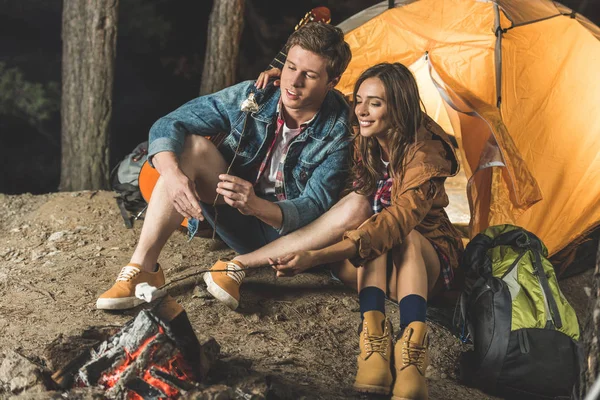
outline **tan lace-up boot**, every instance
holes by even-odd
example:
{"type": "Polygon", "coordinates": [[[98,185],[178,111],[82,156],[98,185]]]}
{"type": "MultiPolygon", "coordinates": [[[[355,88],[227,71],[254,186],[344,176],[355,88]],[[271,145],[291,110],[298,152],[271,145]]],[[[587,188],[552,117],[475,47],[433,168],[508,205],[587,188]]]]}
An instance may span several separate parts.
{"type": "Polygon", "coordinates": [[[390,321],[379,311],[369,311],[364,313],[364,319],[359,339],[360,353],[357,360],[358,368],[355,382],[353,386],[355,390],[364,393],[389,394],[393,378],[391,373],[392,329],[390,321]]]}
{"type": "Polygon", "coordinates": [[[425,370],[429,362],[428,357],[428,346],[429,342],[426,323],[415,321],[410,324],[406,327],[400,340],[396,343],[394,351],[395,360],[396,378],[393,390],[392,400],[424,400],[428,399],[428,393],[425,375],[425,370]]]}

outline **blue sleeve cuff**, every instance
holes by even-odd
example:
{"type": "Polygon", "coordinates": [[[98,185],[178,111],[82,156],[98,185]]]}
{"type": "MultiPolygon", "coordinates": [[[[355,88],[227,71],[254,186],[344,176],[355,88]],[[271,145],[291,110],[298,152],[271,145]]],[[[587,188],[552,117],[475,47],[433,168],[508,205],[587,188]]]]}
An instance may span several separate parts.
{"type": "Polygon", "coordinates": [[[280,235],[285,235],[295,230],[299,227],[300,221],[300,217],[298,209],[292,201],[287,200],[279,201],[274,203],[279,206],[282,212],[282,223],[281,227],[277,230],[280,235]]]}
{"type": "Polygon", "coordinates": [[[150,144],[148,150],[148,161],[150,165],[154,168],[152,161],[153,156],[160,152],[172,152],[178,155],[182,153],[184,145],[173,139],[165,137],[154,139],[150,144]]]}

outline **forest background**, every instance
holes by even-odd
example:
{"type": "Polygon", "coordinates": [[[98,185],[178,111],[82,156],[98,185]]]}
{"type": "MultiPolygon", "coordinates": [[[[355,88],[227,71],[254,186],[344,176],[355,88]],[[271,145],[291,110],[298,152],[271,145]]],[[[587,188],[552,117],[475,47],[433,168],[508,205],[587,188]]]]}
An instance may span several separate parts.
{"type": "MultiPolygon", "coordinates": [[[[29,192],[36,194],[58,191],[61,163],[61,89],[63,0],[0,0],[0,172],[0,193],[13,194],[29,192]]],[[[207,45],[209,15],[213,7],[213,0],[120,0],[118,6],[116,49],[112,111],[109,133],[109,164],[111,169],[139,143],[147,139],[149,127],[156,120],[199,94],[207,45]]],[[[356,13],[380,1],[378,0],[332,0],[284,2],[273,0],[244,0],[243,5],[243,26],[236,69],[235,82],[256,78],[278,52],[295,26],[308,10],[318,6],[327,6],[331,11],[333,24],[337,24],[356,13]]],[[[600,19],[600,0],[567,0],[562,3],[599,24],[600,19]]]]}

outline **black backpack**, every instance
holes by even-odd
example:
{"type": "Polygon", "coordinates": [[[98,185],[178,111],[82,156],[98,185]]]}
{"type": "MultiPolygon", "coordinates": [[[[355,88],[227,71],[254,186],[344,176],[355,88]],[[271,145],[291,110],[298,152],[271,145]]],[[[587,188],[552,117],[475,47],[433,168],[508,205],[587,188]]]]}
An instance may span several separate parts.
{"type": "Polygon", "coordinates": [[[147,158],[148,150],[148,142],[146,141],[141,143],[129,154],[112,169],[110,176],[110,183],[111,187],[116,193],[116,200],[125,224],[130,230],[133,226],[133,221],[139,218],[148,205],[142,196],[139,188],[138,179],[141,168],[147,158]]]}
{"type": "Polygon", "coordinates": [[[578,380],[580,367],[579,325],[575,312],[560,290],[552,264],[546,258],[548,254],[545,245],[533,233],[512,225],[498,225],[489,228],[474,237],[466,247],[461,266],[466,274],[466,286],[456,307],[460,313],[457,326],[464,342],[472,340],[474,350],[463,353],[460,362],[460,378],[464,383],[510,399],[569,399],[578,380]]]}

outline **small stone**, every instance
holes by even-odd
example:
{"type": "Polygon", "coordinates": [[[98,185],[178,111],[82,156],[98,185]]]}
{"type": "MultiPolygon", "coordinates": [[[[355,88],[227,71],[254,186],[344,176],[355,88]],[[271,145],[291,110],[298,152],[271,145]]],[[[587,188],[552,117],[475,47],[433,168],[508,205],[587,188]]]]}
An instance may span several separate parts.
{"type": "Polygon", "coordinates": [[[0,382],[12,392],[17,393],[34,386],[42,381],[42,373],[39,367],[32,363],[24,357],[14,351],[10,351],[0,365],[0,382]]]}
{"type": "Polygon", "coordinates": [[[275,315],[275,320],[279,322],[283,322],[288,320],[288,318],[284,315],[286,314],[279,313],[275,315]]]}
{"type": "Polygon", "coordinates": [[[260,321],[260,317],[256,312],[248,317],[249,321],[253,323],[258,323],[260,321]]]}
{"type": "Polygon", "coordinates": [[[440,379],[447,379],[447,377],[448,377],[446,373],[441,373],[440,377],[442,378],[440,379]]]}
{"type": "Polygon", "coordinates": [[[39,259],[45,256],[47,254],[42,250],[32,250],[31,255],[31,260],[34,261],[39,259]]]}
{"type": "Polygon", "coordinates": [[[63,240],[68,232],[66,231],[60,231],[52,233],[48,239],[49,242],[59,241],[63,240]]]}
{"type": "Polygon", "coordinates": [[[358,302],[354,299],[347,297],[343,297],[342,302],[347,309],[352,312],[356,312],[360,311],[360,306],[358,302]]]}
{"type": "Polygon", "coordinates": [[[207,291],[205,287],[201,285],[198,285],[194,287],[192,295],[192,298],[211,299],[214,297],[207,291]]]}
{"type": "Polygon", "coordinates": [[[430,379],[434,378],[437,374],[437,372],[436,370],[433,366],[429,365],[428,365],[425,371],[425,377],[430,379]]]}

